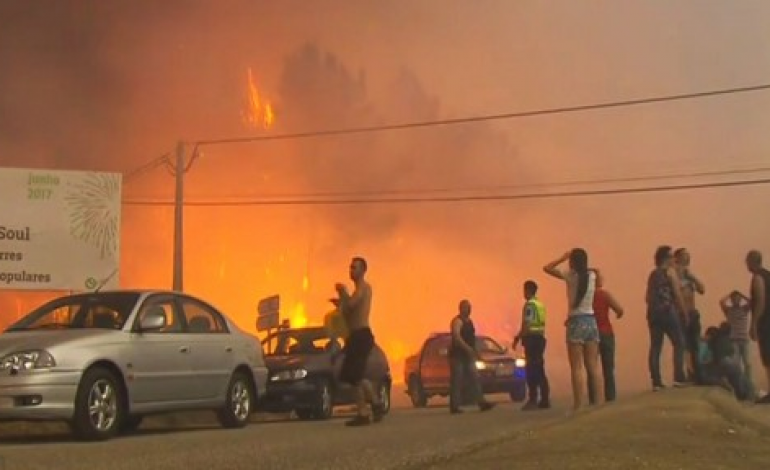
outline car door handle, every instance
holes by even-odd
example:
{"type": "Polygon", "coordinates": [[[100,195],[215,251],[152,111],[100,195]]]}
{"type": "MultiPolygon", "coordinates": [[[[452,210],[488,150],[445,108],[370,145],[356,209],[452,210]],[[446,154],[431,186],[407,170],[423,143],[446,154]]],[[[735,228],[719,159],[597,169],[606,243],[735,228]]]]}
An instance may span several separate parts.
{"type": "Polygon", "coordinates": [[[188,353],[190,349],[189,348],[188,346],[183,346],[179,348],[179,351],[182,353],[188,353]]]}

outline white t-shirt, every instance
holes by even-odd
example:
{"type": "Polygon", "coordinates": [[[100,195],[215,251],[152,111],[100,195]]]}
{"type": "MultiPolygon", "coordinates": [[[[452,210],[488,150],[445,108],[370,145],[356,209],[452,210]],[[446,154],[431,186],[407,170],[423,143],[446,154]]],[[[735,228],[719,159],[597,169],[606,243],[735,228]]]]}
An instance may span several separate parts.
{"type": "Polygon", "coordinates": [[[570,271],[564,276],[567,284],[567,297],[569,312],[568,316],[589,315],[593,315],[594,313],[593,304],[596,281],[596,273],[593,271],[589,271],[588,284],[585,295],[579,305],[573,308],[571,300],[574,297],[578,287],[578,275],[574,272],[570,271]]]}

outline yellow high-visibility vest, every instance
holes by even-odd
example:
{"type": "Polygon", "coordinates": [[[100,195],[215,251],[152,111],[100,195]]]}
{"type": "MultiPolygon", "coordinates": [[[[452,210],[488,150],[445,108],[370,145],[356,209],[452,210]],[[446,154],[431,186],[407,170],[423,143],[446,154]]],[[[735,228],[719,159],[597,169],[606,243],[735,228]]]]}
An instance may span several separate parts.
{"type": "Polygon", "coordinates": [[[534,297],[527,301],[527,305],[533,306],[535,311],[535,318],[531,319],[528,323],[528,331],[535,333],[542,333],[545,331],[546,315],[546,309],[543,303],[537,298],[534,297]]]}

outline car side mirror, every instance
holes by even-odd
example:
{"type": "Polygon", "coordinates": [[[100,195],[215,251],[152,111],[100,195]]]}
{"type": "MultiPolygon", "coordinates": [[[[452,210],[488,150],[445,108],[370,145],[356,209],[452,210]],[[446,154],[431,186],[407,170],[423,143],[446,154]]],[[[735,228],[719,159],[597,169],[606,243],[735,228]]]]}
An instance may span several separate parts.
{"type": "Polygon", "coordinates": [[[156,313],[150,313],[141,319],[139,327],[141,332],[148,331],[156,331],[161,329],[166,326],[166,319],[165,315],[160,314],[156,313]]]}

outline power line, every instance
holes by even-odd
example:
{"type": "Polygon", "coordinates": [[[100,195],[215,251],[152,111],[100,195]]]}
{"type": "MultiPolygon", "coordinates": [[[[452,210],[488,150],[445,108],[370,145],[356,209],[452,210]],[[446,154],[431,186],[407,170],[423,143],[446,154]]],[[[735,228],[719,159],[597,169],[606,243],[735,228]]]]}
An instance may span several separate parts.
{"type": "Polygon", "coordinates": [[[397,124],[359,127],[351,128],[269,135],[234,138],[227,138],[195,141],[195,145],[204,146],[218,144],[243,143],[295,139],[315,137],[332,136],[377,132],[480,122],[576,112],[658,103],[717,96],[721,95],[761,91],[770,89],[770,83],[761,85],[733,88],[683,94],[672,95],[611,102],[536,110],[474,116],[470,117],[424,121],[397,124]]]}
{"type": "Polygon", "coordinates": [[[650,175],[642,176],[553,182],[529,183],[509,185],[443,188],[377,190],[310,192],[302,193],[276,193],[250,196],[264,200],[280,198],[349,197],[400,195],[418,195],[448,193],[481,192],[520,190],[537,188],[562,187],[616,183],[624,183],[648,181],[677,179],[694,178],[712,176],[721,176],[762,173],[770,171],[770,167],[756,167],[743,169],[719,170],[685,173],[650,175]]]}
{"type": "MultiPolygon", "coordinates": [[[[560,198],[594,196],[661,192],[670,191],[762,185],[770,183],[770,178],[750,180],[742,180],[723,182],[701,183],[633,188],[620,188],[600,190],[588,190],[545,193],[501,194],[496,195],[416,197],[394,198],[360,198],[325,200],[297,199],[271,200],[257,199],[233,201],[196,201],[184,202],[187,206],[210,207],[255,206],[324,205],[392,204],[439,203],[464,202],[500,201],[544,199],[556,199],[560,198]]],[[[138,206],[169,206],[175,204],[171,201],[153,201],[127,200],[122,204],[138,206]]]]}
{"type": "MultiPolygon", "coordinates": [[[[199,156],[198,150],[202,146],[220,144],[286,140],[328,136],[335,136],[441,126],[539,116],[543,115],[560,114],[593,110],[667,102],[749,92],[762,91],[770,89],[770,84],[698,92],[601,103],[526,111],[483,115],[469,117],[439,120],[421,121],[397,124],[336,129],[272,135],[204,140],[193,142],[194,146],[192,156],[183,171],[188,172],[199,156]]],[[[167,153],[145,164],[126,175],[124,179],[129,180],[163,165],[173,174],[176,170],[167,153]]]]}
{"type": "Polygon", "coordinates": [[[125,174],[123,178],[124,181],[130,181],[143,174],[153,170],[163,165],[167,165],[170,163],[169,158],[171,153],[166,153],[144,164],[125,174]]]}

